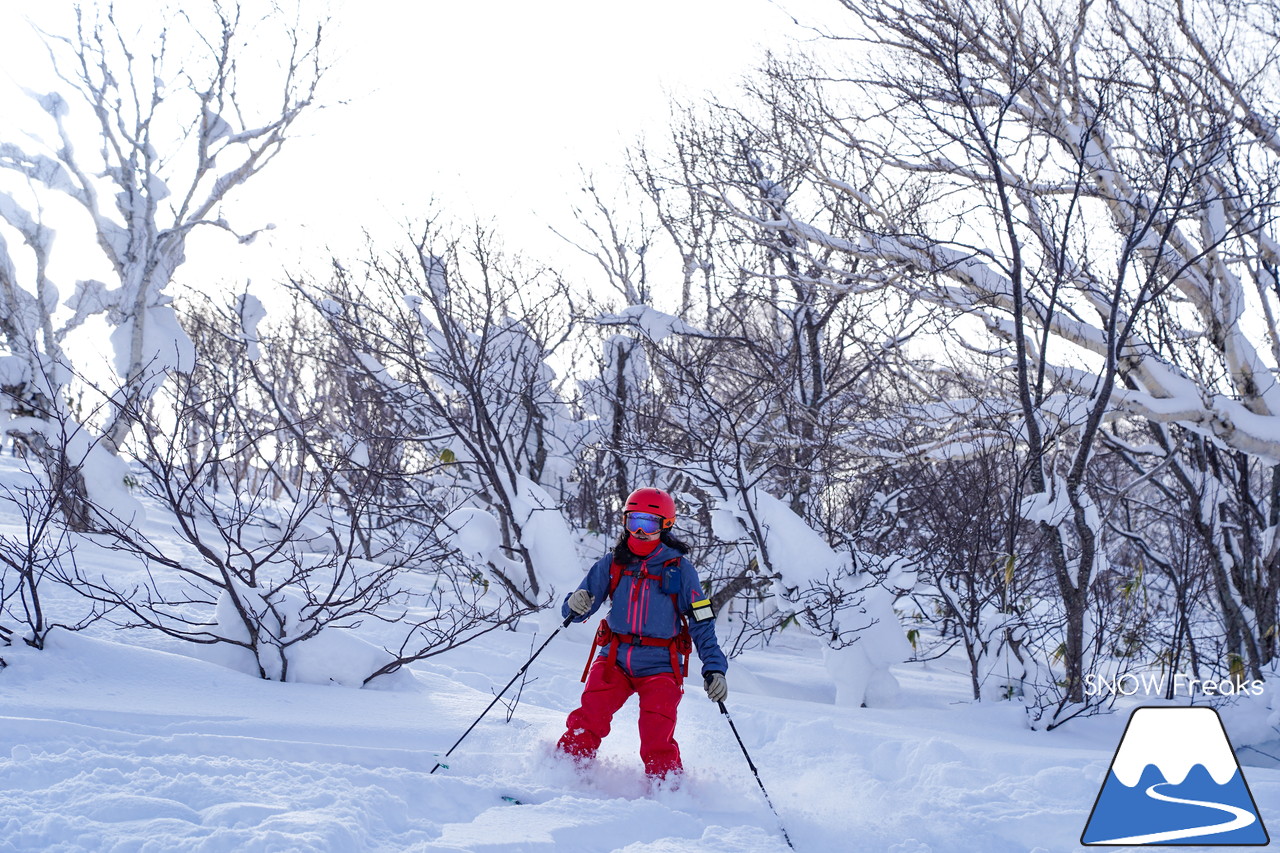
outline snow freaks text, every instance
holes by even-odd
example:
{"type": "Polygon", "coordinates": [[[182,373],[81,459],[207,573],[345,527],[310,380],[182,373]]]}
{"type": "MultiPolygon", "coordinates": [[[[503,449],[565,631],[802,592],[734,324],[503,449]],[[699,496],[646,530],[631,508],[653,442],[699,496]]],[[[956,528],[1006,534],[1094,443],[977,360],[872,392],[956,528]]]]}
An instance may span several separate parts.
{"type": "Polygon", "coordinates": [[[1262,695],[1266,686],[1262,680],[1247,681],[1228,678],[1220,680],[1205,680],[1179,673],[1171,676],[1164,674],[1126,674],[1114,678],[1091,673],[1084,677],[1084,691],[1089,696],[1165,696],[1172,679],[1172,696],[1200,697],[1262,695]]]}

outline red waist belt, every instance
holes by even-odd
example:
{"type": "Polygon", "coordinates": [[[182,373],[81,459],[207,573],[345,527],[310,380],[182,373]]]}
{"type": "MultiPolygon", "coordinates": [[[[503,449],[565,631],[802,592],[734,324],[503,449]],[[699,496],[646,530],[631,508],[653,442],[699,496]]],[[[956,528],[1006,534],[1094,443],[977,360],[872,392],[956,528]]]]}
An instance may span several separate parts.
{"type": "Polygon", "coordinates": [[[672,669],[682,681],[688,674],[689,657],[692,651],[692,640],[685,625],[675,637],[661,638],[613,632],[606,620],[601,620],[592,645],[582,677],[582,682],[586,681],[590,667],[596,655],[597,649],[609,647],[608,661],[615,664],[619,646],[623,644],[656,647],[667,647],[670,651],[672,669]]]}

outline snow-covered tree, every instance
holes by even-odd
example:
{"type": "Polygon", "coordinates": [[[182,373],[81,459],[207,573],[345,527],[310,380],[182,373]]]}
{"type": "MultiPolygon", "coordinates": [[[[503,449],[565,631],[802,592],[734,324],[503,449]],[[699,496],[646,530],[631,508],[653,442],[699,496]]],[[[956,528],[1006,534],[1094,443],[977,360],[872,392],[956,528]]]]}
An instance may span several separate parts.
{"type": "Polygon", "coordinates": [[[90,317],[103,314],[109,327],[119,388],[99,428],[112,452],[124,442],[140,406],[169,372],[193,367],[194,350],[176,318],[168,288],[196,229],[220,229],[245,243],[269,223],[233,226],[222,206],[279,154],[299,118],[312,108],[324,67],[321,24],[308,25],[279,8],[259,16],[235,4],[208,3],[138,16],[111,6],[75,7],[69,31],[40,31],[59,81],[54,91],[32,94],[47,123],[20,136],[11,126],[0,139],[0,221],[23,236],[35,262],[15,264],[0,234],[0,288],[3,292],[3,343],[16,364],[9,388],[16,405],[35,405],[38,417],[53,419],[72,373],[63,340],[90,317]],[[46,273],[54,253],[82,272],[73,293],[60,295],[46,273]],[[59,241],[43,217],[69,203],[89,227],[68,227],[59,241]],[[78,232],[91,235],[83,246],[65,242],[78,232]],[[108,282],[89,277],[99,268],[111,271],[108,282]]]}
{"type": "MultiPolygon", "coordinates": [[[[1195,40],[1185,15],[1151,4],[1137,17],[1124,5],[1062,7],[945,0],[847,2],[857,42],[870,47],[849,74],[804,61],[771,61],[757,90],[753,156],[776,171],[743,181],[740,167],[703,175],[699,187],[742,220],[744,233],[774,233],[785,248],[813,264],[810,278],[838,288],[855,269],[861,282],[881,280],[952,315],[965,344],[1007,354],[1026,484],[1022,510],[1046,535],[1065,620],[1063,711],[1082,700],[1082,678],[1095,643],[1088,616],[1091,583],[1107,562],[1106,537],[1092,465],[1106,422],[1119,412],[1189,427],[1245,452],[1276,458],[1273,434],[1256,416],[1271,417],[1274,383],[1267,363],[1241,322],[1247,280],[1265,284],[1268,233],[1255,212],[1266,209],[1270,184],[1264,178],[1269,141],[1247,128],[1265,113],[1198,97],[1207,89],[1231,90],[1216,74],[1233,66],[1230,60],[1203,74],[1180,58],[1195,40]]],[[[1238,58],[1222,40],[1207,54],[1238,58]]],[[[744,155],[727,148],[720,161],[734,165],[744,155]]]]}
{"type": "MultiPolygon", "coordinates": [[[[821,638],[835,659],[862,654],[878,630],[898,641],[877,644],[876,669],[910,654],[892,605],[894,594],[879,587],[887,572],[869,552],[853,553],[856,484],[848,476],[856,466],[852,435],[858,421],[871,411],[870,378],[896,359],[895,344],[867,343],[869,329],[909,328],[913,320],[874,315],[867,307],[883,301],[849,275],[841,291],[811,277],[818,267],[796,250],[799,244],[763,230],[746,239],[738,226],[688,182],[696,169],[729,171],[751,186],[769,180],[749,138],[739,140],[729,163],[720,163],[724,128],[690,126],[676,135],[666,174],[658,168],[656,149],[637,153],[632,174],[646,203],[639,224],[628,232],[613,209],[598,200],[595,216],[582,224],[591,238],[578,244],[597,261],[622,304],[602,302],[591,318],[603,337],[605,376],[589,378],[584,395],[599,423],[596,440],[621,459],[635,482],[657,482],[683,497],[681,531],[697,541],[705,580],[721,608],[739,596],[752,602],[731,640],[735,646],[797,622],[821,638]],[[807,531],[804,544],[822,543],[824,558],[794,553],[783,529],[807,531]],[[684,282],[679,290],[643,286],[659,278],[684,282]],[[775,493],[784,495],[785,512],[776,510],[775,493]],[[841,558],[824,537],[841,547],[841,558]]],[[[863,702],[866,682],[846,666],[840,672],[855,705],[863,702]]]]}
{"type": "Polygon", "coordinates": [[[368,387],[376,387],[396,411],[418,453],[454,479],[458,512],[442,522],[462,540],[486,545],[477,556],[499,583],[529,607],[544,601],[551,590],[577,585],[578,561],[558,497],[570,472],[578,430],[547,358],[566,336],[564,296],[554,276],[543,270],[525,270],[517,260],[502,256],[492,235],[477,229],[466,242],[449,239],[429,228],[409,252],[374,253],[362,274],[339,267],[331,281],[317,285],[296,281],[295,290],[313,301],[368,387]],[[497,542],[479,532],[487,522],[471,510],[489,512],[499,532],[497,542]]]}
{"type": "MultiPolygon", "coordinates": [[[[0,499],[12,510],[16,523],[0,534],[0,620],[20,629],[19,638],[32,648],[43,649],[49,633],[55,628],[77,630],[95,621],[101,613],[95,606],[77,607],[74,601],[69,606],[64,597],[49,594],[52,587],[74,585],[79,577],[72,534],[62,514],[65,487],[55,479],[73,474],[70,466],[48,472],[35,459],[27,458],[28,476],[26,483],[0,485],[0,499]]],[[[11,640],[14,629],[8,626],[5,640],[11,640]]]]}
{"type": "Polygon", "coordinates": [[[165,536],[100,507],[98,525],[109,545],[139,558],[149,568],[145,582],[126,587],[104,573],[81,572],[72,585],[90,598],[110,606],[119,624],[159,631],[182,640],[211,647],[211,658],[267,679],[324,681],[326,655],[355,656],[365,668],[365,683],[411,662],[451,649],[506,624],[522,612],[502,590],[485,582],[440,529],[450,506],[442,499],[408,502],[404,494],[381,487],[394,473],[371,468],[367,445],[328,417],[332,402],[323,383],[304,381],[326,367],[302,347],[276,356],[303,380],[286,402],[259,366],[276,347],[297,343],[290,330],[277,334],[252,296],[241,295],[223,307],[207,306],[188,320],[192,339],[202,347],[197,368],[170,376],[136,418],[142,427],[124,448],[134,460],[136,489],[159,510],[152,521],[169,526],[165,536]],[[351,632],[365,622],[380,624],[381,649],[351,632]]]}

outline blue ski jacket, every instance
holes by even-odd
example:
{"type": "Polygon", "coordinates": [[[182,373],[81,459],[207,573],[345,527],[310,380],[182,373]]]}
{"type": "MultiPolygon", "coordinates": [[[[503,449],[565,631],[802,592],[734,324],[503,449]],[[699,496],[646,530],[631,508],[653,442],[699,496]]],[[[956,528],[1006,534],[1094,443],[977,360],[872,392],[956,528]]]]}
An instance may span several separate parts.
{"type": "MultiPolygon", "coordinates": [[[[727,673],[727,660],[716,637],[708,600],[701,588],[697,573],[691,562],[678,551],[663,543],[651,555],[622,564],[624,571],[613,594],[606,619],[612,632],[664,639],[676,637],[681,627],[680,615],[687,618],[690,634],[702,665],[702,677],[712,672],[727,673]]],[[[629,676],[639,677],[672,671],[670,650],[666,647],[621,644],[616,661],[629,676]]],[[[578,623],[590,619],[603,604],[609,592],[613,555],[610,551],[594,563],[579,586],[591,594],[594,600],[591,610],[573,620],[578,623]]],[[[570,616],[566,596],[562,608],[562,617],[570,616]]],[[[605,646],[600,656],[607,655],[609,650],[605,646]]]]}

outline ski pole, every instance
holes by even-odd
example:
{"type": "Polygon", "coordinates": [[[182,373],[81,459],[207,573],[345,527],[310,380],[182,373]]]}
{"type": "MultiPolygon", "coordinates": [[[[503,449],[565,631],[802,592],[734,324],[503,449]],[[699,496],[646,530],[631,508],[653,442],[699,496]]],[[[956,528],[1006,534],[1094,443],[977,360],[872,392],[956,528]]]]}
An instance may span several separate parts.
{"type": "Polygon", "coordinates": [[[723,701],[717,702],[721,712],[727,720],[750,768],[751,769],[769,807],[774,814],[783,837],[789,848],[795,849],[776,809],[773,805],[760,777],[759,773],[751,758],[743,741],[723,701]]]}
{"type": "Polygon", "coordinates": [[[505,693],[526,670],[551,641],[561,630],[569,625],[574,618],[574,614],[570,614],[564,621],[560,627],[556,628],[542,645],[533,654],[494,698],[480,715],[445,754],[441,761],[436,763],[428,775],[432,774],[443,765],[443,760],[448,758],[451,754],[472,731],[505,693]]]}

